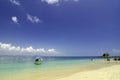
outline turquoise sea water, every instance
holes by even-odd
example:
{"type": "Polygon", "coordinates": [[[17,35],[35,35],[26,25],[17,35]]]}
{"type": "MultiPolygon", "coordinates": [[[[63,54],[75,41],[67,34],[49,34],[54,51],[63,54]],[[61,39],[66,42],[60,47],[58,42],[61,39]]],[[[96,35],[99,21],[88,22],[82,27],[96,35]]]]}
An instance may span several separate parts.
{"type": "Polygon", "coordinates": [[[28,80],[26,79],[33,80],[54,80],[60,77],[64,77],[73,73],[77,72],[79,69],[79,71],[82,70],[82,66],[83,66],[94,63],[96,62],[94,61],[101,60],[100,58],[84,57],[43,57],[43,63],[40,65],[35,65],[34,62],[36,56],[0,56],[0,80],[28,80]],[[93,61],[90,60],[93,59],[93,61]]]}

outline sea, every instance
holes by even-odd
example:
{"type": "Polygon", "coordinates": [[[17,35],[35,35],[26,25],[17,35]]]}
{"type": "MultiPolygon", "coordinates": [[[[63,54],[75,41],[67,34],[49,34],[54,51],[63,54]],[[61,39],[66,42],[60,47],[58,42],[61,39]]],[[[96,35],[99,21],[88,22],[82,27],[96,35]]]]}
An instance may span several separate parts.
{"type": "Polygon", "coordinates": [[[98,64],[98,66],[101,62],[101,60],[105,60],[105,59],[100,57],[90,56],[84,57],[86,56],[79,56],[81,57],[77,56],[42,56],[36,55],[32,56],[24,55],[1,55],[0,58],[0,80],[54,80],[68,76],[69,76],[75,73],[82,71],[89,70],[92,64],[93,65],[98,64]],[[36,56],[37,57],[41,57],[43,60],[42,64],[38,65],[33,64],[35,63],[36,56]]]}

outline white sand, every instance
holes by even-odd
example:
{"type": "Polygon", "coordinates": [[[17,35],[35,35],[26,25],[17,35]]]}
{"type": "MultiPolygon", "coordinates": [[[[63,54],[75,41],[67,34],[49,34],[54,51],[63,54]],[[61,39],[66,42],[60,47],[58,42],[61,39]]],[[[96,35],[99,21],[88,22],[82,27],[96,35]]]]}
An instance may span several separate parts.
{"type": "Polygon", "coordinates": [[[95,70],[81,72],[74,74],[71,76],[59,79],[56,80],[120,80],[120,65],[116,65],[108,67],[95,70]]]}

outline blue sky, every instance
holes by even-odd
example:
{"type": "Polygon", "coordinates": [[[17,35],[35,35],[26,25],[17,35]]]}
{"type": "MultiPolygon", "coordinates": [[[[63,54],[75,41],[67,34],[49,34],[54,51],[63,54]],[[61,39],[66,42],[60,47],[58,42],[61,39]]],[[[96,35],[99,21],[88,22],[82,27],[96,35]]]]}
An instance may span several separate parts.
{"type": "Polygon", "coordinates": [[[19,53],[22,54],[30,53],[45,55],[51,55],[72,56],[96,56],[100,55],[105,52],[108,52],[112,54],[110,55],[120,55],[120,36],[119,38],[120,32],[120,1],[118,0],[0,0],[0,53],[3,54],[19,53]]]}

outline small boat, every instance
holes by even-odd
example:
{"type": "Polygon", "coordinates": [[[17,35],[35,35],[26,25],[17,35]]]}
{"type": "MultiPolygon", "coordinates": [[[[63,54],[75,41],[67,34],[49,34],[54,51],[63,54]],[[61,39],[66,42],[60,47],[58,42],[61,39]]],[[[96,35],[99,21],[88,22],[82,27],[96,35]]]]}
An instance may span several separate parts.
{"type": "Polygon", "coordinates": [[[42,64],[43,60],[43,59],[39,57],[35,59],[35,64],[38,65],[42,64]]]}

